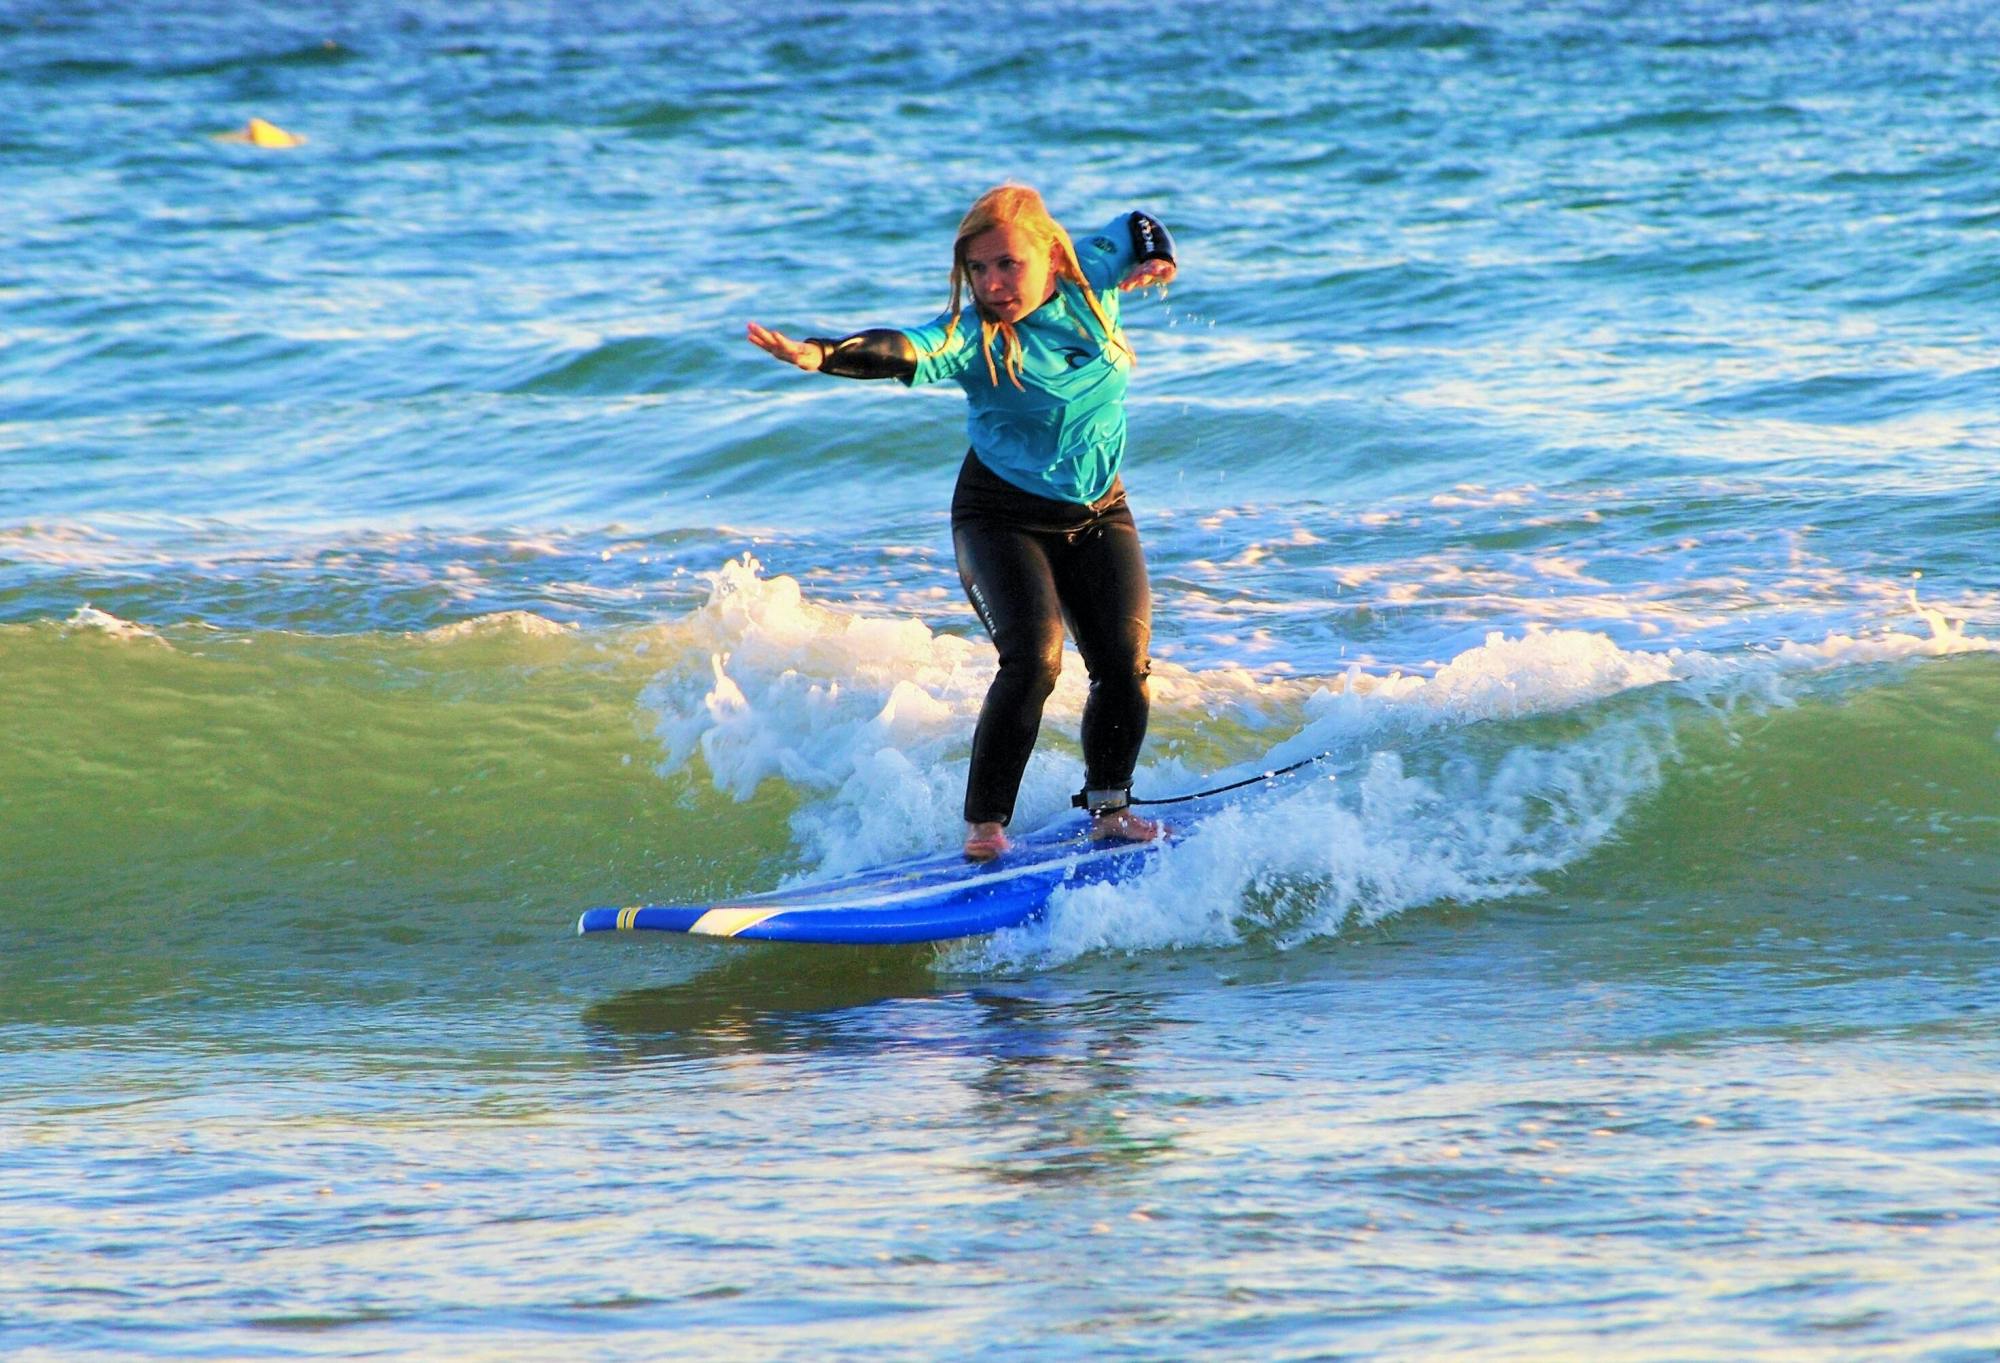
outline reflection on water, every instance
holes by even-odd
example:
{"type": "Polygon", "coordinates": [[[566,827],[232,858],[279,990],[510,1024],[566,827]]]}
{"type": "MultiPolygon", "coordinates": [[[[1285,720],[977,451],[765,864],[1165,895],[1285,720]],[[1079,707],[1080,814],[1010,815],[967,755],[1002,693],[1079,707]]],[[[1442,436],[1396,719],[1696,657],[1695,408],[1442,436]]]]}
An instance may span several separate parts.
{"type": "Polygon", "coordinates": [[[872,1029],[865,1026],[866,1009],[893,1001],[951,997],[939,989],[929,948],[800,948],[789,944],[674,942],[661,944],[684,966],[691,955],[711,955],[714,963],[673,984],[626,991],[585,1007],[580,1019],[589,1046],[607,1062],[754,1054],[786,1055],[852,1047],[868,1049],[872,1029]]]}
{"type": "Polygon", "coordinates": [[[1001,1183],[1065,1183],[1094,1181],[1124,1174],[1172,1149],[1169,1136],[1140,1129],[1133,1119],[1158,1101],[1147,1093],[1139,1059],[1145,1043],[1162,1025],[1149,1000],[1141,996],[1105,993],[1078,1000],[982,996],[982,1036],[993,1041],[987,1067],[969,1082],[976,1097],[970,1116],[1012,1148],[987,1160],[982,1168],[1001,1183]]]}
{"type": "MultiPolygon", "coordinates": [[[[726,948],[713,967],[680,984],[627,991],[585,1007],[580,1022],[595,1056],[613,1066],[666,1061],[709,1062],[720,1059],[813,1060],[815,1069],[848,1061],[900,1063],[912,1082],[946,1083],[963,1091],[968,1101],[951,1109],[953,1124],[964,1127],[973,1168],[1005,1185],[1087,1181],[1122,1174],[1171,1149],[1171,1139],[1142,1116],[1162,1100],[1146,1091],[1140,1061],[1150,1036],[1165,1026],[1153,999],[1141,994],[1106,990],[1083,991],[1031,977],[996,986],[942,987],[929,948],[900,950],[752,946],[726,948]]],[[[858,1100],[845,1094],[826,1098],[831,1111],[858,1100]]]]}

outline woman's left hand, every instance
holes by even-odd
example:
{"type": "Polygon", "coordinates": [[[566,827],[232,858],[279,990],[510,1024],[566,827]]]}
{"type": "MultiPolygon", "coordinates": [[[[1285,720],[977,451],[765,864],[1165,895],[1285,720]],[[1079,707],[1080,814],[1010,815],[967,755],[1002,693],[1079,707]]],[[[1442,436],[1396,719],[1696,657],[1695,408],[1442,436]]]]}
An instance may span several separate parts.
{"type": "Polygon", "coordinates": [[[1121,291],[1130,291],[1157,285],[1164,286],[1170,283],[1177,274],[1177,268],[1174,262],[1160,259],[1153,259],[1141,263],[1120,283],[1121,291]]]}
{"type": "Polygon", "coordinates": [[[810,341],[802,342],[795,341],[781,333],[751,321],[747,325],[746,337],[750,343],[779,359],[809,372],[818,371],[824,358],[824,352],[820,346],[810,341]]]}

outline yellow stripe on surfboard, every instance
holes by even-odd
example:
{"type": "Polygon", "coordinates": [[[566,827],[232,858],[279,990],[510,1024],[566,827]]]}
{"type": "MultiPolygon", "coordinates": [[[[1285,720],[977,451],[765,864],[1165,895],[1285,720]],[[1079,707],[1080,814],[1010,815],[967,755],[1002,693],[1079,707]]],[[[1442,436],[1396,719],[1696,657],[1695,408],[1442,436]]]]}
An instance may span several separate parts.
{"type": "Polygon", "coordinates": [[[718,908],[705,913],[688,928],[689,934],[733,937],[784,910],[780,909],[718,908]]]}

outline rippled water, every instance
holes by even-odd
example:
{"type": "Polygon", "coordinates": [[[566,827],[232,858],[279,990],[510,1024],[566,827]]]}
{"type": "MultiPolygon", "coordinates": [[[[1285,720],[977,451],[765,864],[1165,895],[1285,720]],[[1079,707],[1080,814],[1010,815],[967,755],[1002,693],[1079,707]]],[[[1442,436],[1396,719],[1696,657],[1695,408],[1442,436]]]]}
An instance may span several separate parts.
{"type": "MultiPolygon", "coordinates": [[[[2000,579],[1997,13],[1979,3],[1758,6],[1028,6],[995,23],[949,7],[233,6],[213,15],[0,3],[0,852],[0,1338],[8,1357],[450,1357],[1992,1358],[2000,1132],[2000,579]],[[974,193],[1007,176],[1033,181],[1075,228],[1145,205],[1175,227],[1183,271],[1169,295],[1133,299],[1132,492],[1156,586],[1156,708],[1142,794],[1325,753],[1310,775],[1201,829],[1136,886],[1060,896],[1042,924],[941,950],[815,951],[572,938],[579,906],[729,894],[917,852],[949,839],[991,651],[957,589],[944,515],[964,433],[959,399],[798,376],[742,344],[747,317],[803,334],[926,320],[944,303],[950,231],[974,193]],[[218,138],[256,115],[307,139],[283,151],[218,138]]],[[[1024,788],[1024,821],[1056,815],[1078,780],[1072,664],[1024,788]]]]}

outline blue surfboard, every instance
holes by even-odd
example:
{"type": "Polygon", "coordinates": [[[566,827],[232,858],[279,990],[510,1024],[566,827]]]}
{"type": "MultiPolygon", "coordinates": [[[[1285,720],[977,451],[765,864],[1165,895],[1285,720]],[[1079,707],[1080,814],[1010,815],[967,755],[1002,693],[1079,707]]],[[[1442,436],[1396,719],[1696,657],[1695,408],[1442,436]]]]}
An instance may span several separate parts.
{"type": "Polygon", "coordinates": [[[1086,815],[1076,814],[1016,840],[1008,852],[990,862],[969,862],[958,851],[912,859],[830,881],[703,905],[645,905],[588,909],[578,919],[578,934],[647,931],[770,941],[859,944],[913,943],[985,934],[1030,921],[1044,913],[1050,896],[1060,888],[1124,880],[1139,873],[1185,832],[1198,813],[1183,806],[1162,840],[1142,843],[1092,840],[1086,815]]]}

